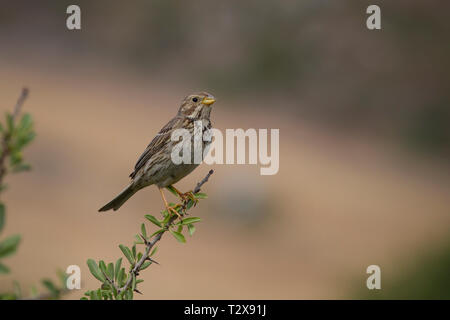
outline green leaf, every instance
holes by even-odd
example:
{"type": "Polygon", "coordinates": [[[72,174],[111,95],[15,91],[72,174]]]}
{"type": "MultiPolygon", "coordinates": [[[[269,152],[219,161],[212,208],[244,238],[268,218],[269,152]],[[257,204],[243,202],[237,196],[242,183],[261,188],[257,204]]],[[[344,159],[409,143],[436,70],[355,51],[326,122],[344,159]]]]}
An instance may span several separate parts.
{"type": "Polygon", "coordinates": [[[16,250],[21,238],[20,235],[14,235],[9,237],[2,242],[0,244],[0,258],[2,258],[10,255],[14,253],[16,250]]]}
{"type": "Polygon", "coordinates": [[[145,216],[146,220],[147,219],[154,224],[160,227],[162,227],[162,225],[160,221],[153,216],[149,214],[148,214],[146,215],[145,216]]]}
{"type": "Polygon", "coordinates": [[[135,262],[136,260],[136,245],[134,244],[132,248],[132,254],[135,262]]]}
{"type": "Polygon", "coordinates": [[[129,289],[125,291],[125,294],[126,300],[133,300],[133,291],[130,289],[129,289]]]}
{"type": "Polygon", "coordinates": [[[31,296],[33,297],[37,297],[39,294],[37,289],[35,285],[34,284],[31,288],[31,296]]]}
{"type": "Polygon", "coordinates": [[[165,231],[167,231],[165,229],[161,229],[159,230],[158,230],[151,235],[150,238],[151,238],[156,235],[165,231]]]}
{"type": "Polygon", "coordinates": [[[10,272],[10,269],[6,266],[5,265],[0,263],[0,274],[5,274],[10,272]]]}
{"type": "Polygon", "coordinates": [[[103,274],[106,274],[107,273],[106,266],[105,262],[102,260],[100,260],[99,263],[99,267],[103,274]]]}
{"type": "Polygon", "coordinates": [[[134,244],[144,244],[144,243],[141,237],[137,234],[136,233],[135,238],[134,244]]]}
{"type": "Polygon", "coordinates": [[[193,195],[195,196],[194,197],[197,199],[206,199],[208,197],[206,193],[197,193],[193,195]]]}
{"type": "Polygon", "coordinates": [[[152,263],[151,261],[145,261],[141,266],[140,271],[145,269],[149,267],[152,263]]]}
{"type": "Polygon", "coordinates": [[[188,210],[194,205],[194,201],[191,199],[189,199],[187,204],[186,206],[186,210],[188,210]]]}
{"type": "Polygon", "coordinates": [[[157,252],[158,248],[159,247],[155,246],[150,255],[150,258],[152,256],[157,252]]]}
{"type": "MultiPolygon", "coordinates": [[[[171,217],[171,215],[170,215],[166,213],[165,212],[164,217],[165,217],[162,222],[163,225],[166,225],[169,221],[171,217]]],[[[166,212],[167,212],[167,210],[163,211],[166,212]]]]}
{"type": "Polygon", "coordinates": [[[12,172],[15,173],[26,171],[30,171],[31,170],[31,166],[29,164],[21,163],[16,165],[12,168],[12,172]]]}
{"type": "Polygon", "coordinates": [[[123,286],[125,278],[125,268],[121,268],[121,269],[118,276],[117,283],[120,285],[118,286],[123,286]]]}
{"type": "Polygon", "coordinates": [[[147,233],[146,228],[144,223],[142,223],[141,226],[141,232],[143,237],[146,238],[147,238],[147,233]]]}
{"type": "Polygon", "coordinates": [[[201,221],[201,218],[197,217],[190,217],[183,219],[181,222],[182,225],[186,225],[196,223],[201,221]]]}
{"type": "Polygon", "coordinates": [[[43,285],[47,288],[53,297],[53,298],[57,298],[59,295],[59,291],[55,285],[51,280],[47,279],[43,279],[42,282],[43,285]]]}
{"type": "Polygon", "coordinates": [[[140,251],[137,255],[137,261],[141,261],[139,260],[141,259],[143,255],[140,251]]]}
{"type": "Polygon", "coordinates": [[[22,116],[22,117],[19,124],[19,130],[23,130],[25,131],[31,128],[32,124],[32,120],[30,114],[27,113],[22,116]]]}
{"type": "Polygon", "coordinates": [[[5,207],[3,203],[0,203],[0,232],[1,232],[4,226],[5,222],[5,207]]]}
{"type": "Polygon", "coordinates": [[[182,233],[183,227],[183,226],[184,225],[180,224],[177,229],[178,234],[179,233],[182,233]]]}
{"type": "Polygon", "coordinates": [[[14,128],[14,124],[12,115],[9,113],[7,113],[6,116],[7,129],[9,134],[12,134],[14,128]]]}
{"type": "Polygon", "coordinates": [[[122,258],[120,258],[116,261],[114,270],[115,277],[116,282],[120,271],[122,260],[122,258]]]}
{"type": "Polygon", "coordinates": [[[98,280],[102,282],[105,282],[105,277],[102,273],[96,262],[92,259],[88,259],[87,262],[87,264],[92,275],[98,280]]]}
{"type": "Polygon", "coordinates": [[[170,232],[179,242],[184,243],[186,242],[185,238],[181,233],[171,230],[170,231],[170,232]]]}
{"type": "Polygon", "coordinates": [[[136,287],[136,276],[133,272],[132,277],[132,282],[131,291],[134,291],[136,287]]]}
{"type": "Polygon", "coordinates": [[[17,299],[21,299],[22,297],[22,290],[19,283],[17,281],[13,281],[14,291],[14,293],[17,298],[17,299]]]}
{"type": "Polygon", "coordinates": [[[187,225],[189,234],[191,237],[194,233],[196,229],[194,225],[193,224],[189,224],[187,225]]]}
{"type": "Polygon", "coordinates": [[[109,263],[107,267],[106,275],[107,274],[109,278],[109,279],[113,280],[114,278],[114,265],[113,263],[109,263]]]}
{"type": "Polygon", "coordinates": [[[174,195],[178,197],[178,194],[172,186],[168,186],[166,189],[168,190],[174,195]]]}
{"type": "Polygon", "coordinates": [[[133,256],[131,250],[127,247],[121,244],[119,247],[129,262],[129,263],[133,265],[135,261],[134,262],[133,256]]]}

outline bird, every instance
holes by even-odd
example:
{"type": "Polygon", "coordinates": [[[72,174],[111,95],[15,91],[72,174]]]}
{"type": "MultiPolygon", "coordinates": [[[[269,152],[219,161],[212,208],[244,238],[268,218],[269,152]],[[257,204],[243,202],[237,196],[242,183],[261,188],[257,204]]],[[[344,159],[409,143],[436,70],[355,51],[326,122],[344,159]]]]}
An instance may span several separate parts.
{"type": "MultiPolygon", "coordinates": [[[[161,195],[165,207],[168,213],[172,212],[181,218],[176,209],[168,203],[163,191],[164,188],[170,188],[176,192],[181,198],[185,199],[193,196],[189,192],[183,193],[173,186],[173,185],[192,172],[199,164],[194,162],[175,164],[171,156],[173,147],[180,142],[172,141],[171,137],[173,132],[178,129],[186,129],[194,138],[194,123],[201,120],[202,137],[206,130],[210,130],[212,127],[210,117],[212,106],[216,101],[214,96],[206,92],[201,92],[186,96],[182,101],[177,113],[158,133],[151,141],[136,162],[133,172],[129,175],[131,181],[125,189],[112,200],[98,210],[101,212],[111,210],[116,211],[139,190],[152,185],[156,185],[161,195]]],[[[202,139],[202,144],[203,150],[207,149],[212,141],[206,139],[202,139]]],[[[193,160],[194,148],[191,148],[191,158],[193,160]]]]}

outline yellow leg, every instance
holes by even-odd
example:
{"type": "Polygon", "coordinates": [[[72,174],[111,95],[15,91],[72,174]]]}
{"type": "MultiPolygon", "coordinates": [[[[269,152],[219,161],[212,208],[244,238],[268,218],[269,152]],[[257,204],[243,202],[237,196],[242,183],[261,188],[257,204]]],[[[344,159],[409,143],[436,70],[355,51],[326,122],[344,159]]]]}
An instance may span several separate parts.
{"type": "Polygon", "coordinates": [[[166,199],[162,188],[158,188],[160,192],[165,206],[169,214],[171,212],[175,213],[181,220],[181,216],[180,215],[173,207],[169,206],[169,205],[166,199]]]}

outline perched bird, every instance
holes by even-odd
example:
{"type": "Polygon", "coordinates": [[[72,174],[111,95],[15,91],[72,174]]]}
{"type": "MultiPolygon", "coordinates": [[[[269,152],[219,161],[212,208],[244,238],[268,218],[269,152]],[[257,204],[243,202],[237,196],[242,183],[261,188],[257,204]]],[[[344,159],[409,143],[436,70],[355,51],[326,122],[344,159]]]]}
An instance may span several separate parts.
{"type": "MultiPolygon", "coordinates": [[[[183,100],[176,116],[167,123],[152,140],[138,160],[133,171],[130,175],[131,179],[130,184],[117,196],[98,211],[117,210],[132,196],[138,191],[143,188],[152,185],[156,185],[160,191],[163,202],[168,212],[173,212],[179,216],[178,212],[172,207],[170,207],[163,193],[163,188],[172,187],[181,197],[185,198],[187,193],[182,193],[172,185],[177,182],[193,171],[198,165],[193,161],[189,164],[184,163],[176,164],[172,161],[171,155],[173,147],[179,142],[170,140],[172,133],[177,129],[187,129],[193,138],[194,136],[194,123],[201,120],[203,132],[211,128],[210,116],[212,104],[216,101],[211,94],[204,92],[187,96],[183,100]]],[[[203,141],[203,150],[207,147],[210,141],[203,141]]],[[[194,148],[191,148],[192,152],[191,159],[193,159],[194,148]]]]}

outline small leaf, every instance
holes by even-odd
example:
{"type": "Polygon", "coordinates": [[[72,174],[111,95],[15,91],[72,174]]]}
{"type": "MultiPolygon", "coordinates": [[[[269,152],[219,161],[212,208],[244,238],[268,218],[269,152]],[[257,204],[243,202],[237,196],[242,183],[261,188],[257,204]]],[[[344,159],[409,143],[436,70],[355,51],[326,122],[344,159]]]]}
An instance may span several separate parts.
{"type": "Polygon", "coordinates": [[[100,260],[99,262],[99,266],[100,270],[104,273],[102,274],[106,274],[107,273],[106,266],[105,262],[102,260],[100,260]]]}
{"type": "Polygon", "coordinates": [[[186,206],[186,210],[188,210],[194,205],[194,201],[191,199],[189,199],[186,206]]]}
{"type": "Polygon", "coordinates": [[[144,223],[142,223],[141,226],[141,232],[143,237],[146,238],[147,238],[147,233],[146,228],[144,223]]]}
{"type": "Polygon", "coordinates": [[[13,254],[16,250],[21,238],[20,235],[14,235],[9,237],[0,243],[0,257],[2,258],[10,255],[13,254]]]}
{"type": "Polygon", "coordinates": [[[0,263],[0,274],[5,274],[10,272],[10,269],[6,266],[5,265],[0,263]]]}
{"type": "Polygon", "coordinates": [[[194,233],[196,229],[194,225],[193,224],[189,224],[187,225],[189,234],[191,237],[194,233]]]}
{"type": "Polygon", "coordinates": [[[0,203],[0,232],[1,232],[4,226],[5,222],[5,207],[3,203],[0,203]]]}
{"type": "Polygon", "coordinates": [[[179,242],[184,243],[186,242],[185,238],[181,233],[171,230],[170,231],[171,233],[179,242]]]}
{"type": "Polygon", "coordinates": [[[140,270],[143,270],[149,267],[152,263],[151,261],[145,261],[141,266],[140,270]]]}
{"type": "Polygon", "coordinates": [[[127,290],[126,290],[125,294],[126,300],[133,300],[133,290],[132,292],[131,288],[127,290]]]}
{"type": "Polygon", "coordinates": [[[159,230],[158,230],[151,235],[150,238],[151,238],[156,235],[158,234],[167,231],[165,229],[161,229],[159,230]]]}
{"type": "Polygon", "coordinates": [[[197,199],[206,199],[208,197],[207,194],[203,193],[198,193],[194,194],[194,197],[197,199]]]}
{"type": "Polygon", "coordinates": [[[13,167],[12,172],[16,173],[25,171],[29,171],[31,170],[31,166],[29,164],[21,163],[22,164],[18,164],[13,167]]]}
{"type": "Polygon", "coordinates": [[[144,244],[144,243],[141,237],[137,234],[135,236],[134,244],[144,244]]]}
{"type": "Polygon", "coordinates": [[[113,280],[114,278],[114,265],[113,263],[109,263],[107,267],[107,272],[106,272],[109,278],[109,279],[113,280]]]}
{"type": "Polygon", "coordinates": [[[39,294],[37,289],[35,285],[34,284],[31,288],[31,296],[33,297],[37,297],[38,295],[39,294]]]}
{"type": "Polygon", "coordinates": [[[134,262],[133,256],[130,249],[127,247],[121,244],[119,247],[129,262],[133,265],[135,261],[134,262]]]}
{"type": "Polygon", "coordinates": [[[131,291],[134,291],[136,287],[136,276],[134,272],[132,275],[132,282],[131,291]]]}
{"type": "Polygon", "coordinates": [[[136,247],[135,243],[132,247],[132,254],[135,261],[136,259],[136,247]]]}
{"type": "Polygon", "coordinates": [[[159,247],[155,246],[150,255],[150,258],[152,256],[157,252],[158,248],[159,247]]]}
{"type": "Polygon", "coordinates": [[[87,263],[90,271],[93,276],[97,279],[102,282],[105,282],[105,277],[102,273],[96,262],[92,259],[88,259],[87,263]]]}
{"type": "Polygon", "coordinates": [[[118,276],[117,280],[117,284],[118,282],[119,286],[122,286],[124,284],[125,272],[125,268],[121,268],[121,269],[118,276]]]}
{"type": "Polygon", "coordinates": [[[182,225],[186,225],[196,223],[201,221],[201,218],[197,217],[190,217],[183,219],[181,222],[182,225]]]}
{"type": "Polygon", "coordinates": [[[145,215],[145,218],[149,220],[151,222],[160,227],[162,227],[162,224],[153,216],[149,214],[145,215]]]}
{"type": "Polygon", "coordinates": [[[14,128],[14,124],[12,115],[9,113],[6,114],[7,129],[9,134],[12,134],[14,128]]]}
{"type": "Polygon", "coordinates": [[[166,189],[168,190],[174,195],[178,197],[179,196],[178,194],[173,187],[174,186],[168,186],[166,189]]]}
{"type": "Polygon", "coordinates": [[[51,280],[47,279],[43,279],[45,280],[42,280],[42,284],[47,288],[53,297],[53,298],[57,298],[59,295],[59,291],[51,280]]]}

